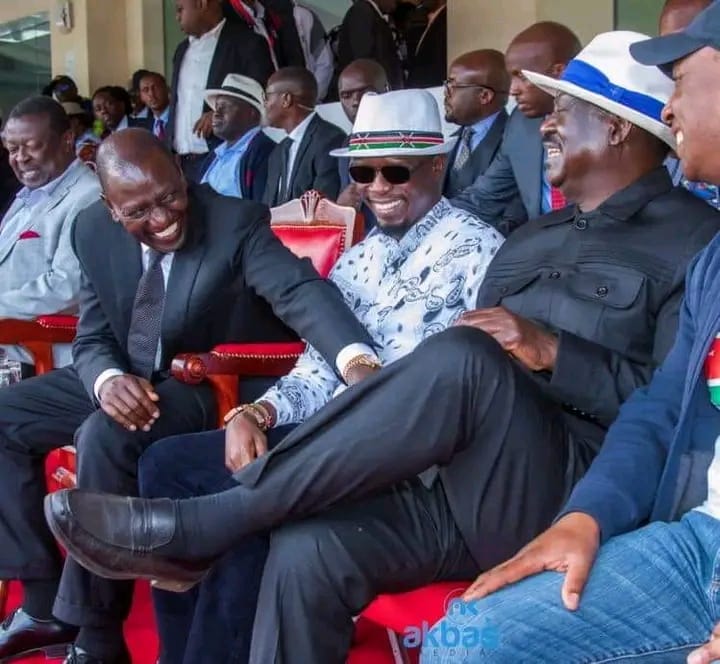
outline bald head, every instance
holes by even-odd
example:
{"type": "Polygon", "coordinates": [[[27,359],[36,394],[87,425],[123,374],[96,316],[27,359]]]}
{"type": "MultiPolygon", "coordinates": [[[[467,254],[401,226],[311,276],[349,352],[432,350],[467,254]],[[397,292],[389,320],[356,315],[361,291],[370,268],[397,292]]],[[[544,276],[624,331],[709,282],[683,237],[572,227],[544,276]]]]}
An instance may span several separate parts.
{"type": "Polygon", "coordinates": [[[143,169],[147,163],[159,162],[172,169],[177,169],[174,157],[166,145],[145,129],[137,128],[129,128],[112,134],[102,142],[97,152],[95,163],[97,173],[104,190],[118,179],[127,182],[144,178],[143,169]]]}
{"type": "Polygon", "coordinates": [[[350,122],[354,123],[361,99],[367,92],[383,93],[390,88],[385,70],[379,63],[371,59],[359,59],[350,63],[341,73],[338,80],[338,92],[340,101],[344,111],[350,122]]]}
{"type": "Polygon", "coordinates": [[[711,4],[712,0],[667,0],[662,10],[659,22],[659,31],[660,35],[665,35],[683,30],[700,13],[711,4]]]}
{"type": "Polygon", "coordinates": [[[527,70],[544,74],[557,78],[561,75],[567,63],[579,53],[581,45],[576,35],[566,26],[553,22],[540,22],[531,26],[517,35],[510,44],[505,55],[507,69],[511,77],[510,94],[517,100],[519,110],[528,117],[540,117],[552,111],[552,97],[528,82],[522,72],[527,70]]]}
{"type": "Polygon", "coordinates": [[[297,102],[310,108],[314,108],[317,102],[318,92],[317,82],[313,74],[307,69],[303,67],[286,67],[280,69],[271,76],[266,87],[268,91],[279,91],[290,94],[295,98],[297,102]]]}
{"type": "Polygon", "coordinates": [[[447,120],[462,126],[469,126],[501,110],[507,103],[510,80],[505,64],[505,58],[501,52],[489,48],[465,53],[452,62],[448,71],[448,78],[445,87],[445,111],[447,120]]]}

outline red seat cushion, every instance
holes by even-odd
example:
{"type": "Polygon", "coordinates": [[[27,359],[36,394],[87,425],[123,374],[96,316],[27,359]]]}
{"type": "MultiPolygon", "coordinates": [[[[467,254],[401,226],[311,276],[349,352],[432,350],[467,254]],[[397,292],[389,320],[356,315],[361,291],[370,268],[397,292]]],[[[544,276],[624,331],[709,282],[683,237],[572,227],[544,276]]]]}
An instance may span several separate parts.
{"type": "Polygon", "coordinates": [[[361,613],[362,617],[384,626],[400,634],[404,634],[410,628],[422,628],[424,621],[430,626],[444,616],[449,605],[452,600],[461,596],[471,582],[439,582],[411,591],[404,593],[380,595],[361,613]]]}
{"type": "Polygon", "coordinates": [[[272,225],[272,229],[285,246],[296,255],[302,258],[306,257],[310,259],[318,273],[323,277],[327,277],[333,266],[345,249],[345,226],[338,224],[329,224],[310,225],[277,223],[272,225]]]}

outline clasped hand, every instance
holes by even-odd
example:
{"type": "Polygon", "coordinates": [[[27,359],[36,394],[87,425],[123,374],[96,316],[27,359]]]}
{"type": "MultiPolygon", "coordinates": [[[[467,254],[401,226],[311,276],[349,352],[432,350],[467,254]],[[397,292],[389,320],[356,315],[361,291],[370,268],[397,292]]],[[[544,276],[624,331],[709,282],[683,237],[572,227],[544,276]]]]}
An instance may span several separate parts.
{"type": "Polygon", "coordinates": [[[100,404],[103,411],[115,421],[130,431],[142,430],[147,433],[160,415],[157,404],[159,397],[150,382],[145,379],[128,374],[110,377],[101,384],[99,392],[100,404]]]}

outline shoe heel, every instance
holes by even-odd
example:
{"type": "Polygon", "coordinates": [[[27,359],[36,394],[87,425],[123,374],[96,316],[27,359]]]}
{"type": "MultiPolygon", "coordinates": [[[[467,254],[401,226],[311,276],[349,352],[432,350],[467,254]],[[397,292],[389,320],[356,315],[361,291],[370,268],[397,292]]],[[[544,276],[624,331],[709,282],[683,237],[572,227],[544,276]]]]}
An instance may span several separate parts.
{"type": "Polygon", "coordinates": [[[69,644],[59,644],[41,648],[43,653],[47,659],[63,659],[67,657],[69,648],[69,644]]]}
{"type": "Polygon", "coordinates": [[[203,576],[194,580],[182,580],[160,579],[155,579],[151,580],[151,587],[154,589],[177,593],[180,593],[188,591],[202,581],[203,576]]]}

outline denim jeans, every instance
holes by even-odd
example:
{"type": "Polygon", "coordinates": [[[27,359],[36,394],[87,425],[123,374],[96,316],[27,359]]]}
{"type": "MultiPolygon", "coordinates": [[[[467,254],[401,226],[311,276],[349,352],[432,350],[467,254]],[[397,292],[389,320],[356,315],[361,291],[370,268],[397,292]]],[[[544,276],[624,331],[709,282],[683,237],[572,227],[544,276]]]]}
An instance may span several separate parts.
{"type": "Polygon", "coordinates": [[[472,603],[452,602],[445,618],[432,629],[424,639],[421,664],[530,663],[584,664],[605,662],[682,663],[689,652],[708,640],[713,626],[720,617],[720,521],[698,512],[689,512],[677,523],[654,523],[636,531],[611,539],[601,548],[576,613],[567,611],[562,604],[560,591],[564,575],[547,571],[472,603]]]}

